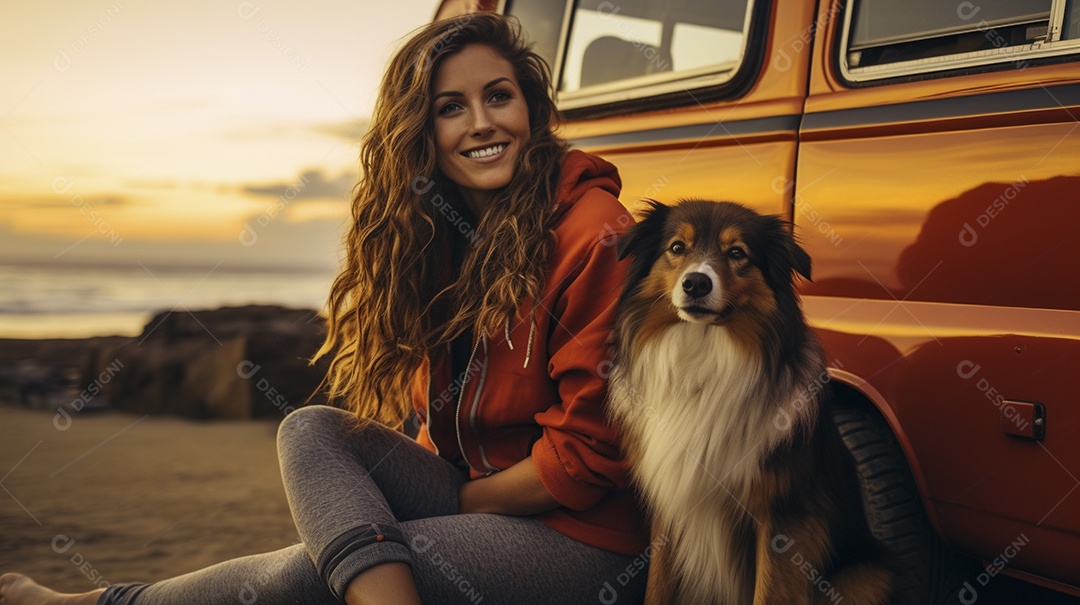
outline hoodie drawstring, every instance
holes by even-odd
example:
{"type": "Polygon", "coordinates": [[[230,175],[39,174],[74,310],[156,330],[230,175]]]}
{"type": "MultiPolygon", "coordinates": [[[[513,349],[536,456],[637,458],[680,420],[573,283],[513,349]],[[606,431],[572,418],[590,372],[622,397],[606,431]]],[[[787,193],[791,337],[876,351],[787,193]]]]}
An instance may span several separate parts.
{"type": "Polygon", "coordinates": [[[527,369],[531,357],[531,353],[533,346],[534,337],[536,329],[535,312],[530,313],[530,329],[525,360],[523,365],[523,369],[527,369]]]}
{"type": "MultiPolygon", "coordinates": [[[[536,329],[535,308],[530,313],[530,329],[523,369],[527,369],[531,358],[531,353],[533,346],[536,329]]],[[[504,337],[510,350],[513,351],[514,347],[510,333],[511,329],[511,325],[512,318],[507,318],[504,330],[504,337]]]]}

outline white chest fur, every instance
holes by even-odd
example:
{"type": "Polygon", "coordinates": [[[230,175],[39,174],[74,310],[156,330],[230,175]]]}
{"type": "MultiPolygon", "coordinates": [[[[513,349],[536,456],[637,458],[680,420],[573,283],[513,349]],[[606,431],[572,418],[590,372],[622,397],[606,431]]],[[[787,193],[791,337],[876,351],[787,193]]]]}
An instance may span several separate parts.
{"type": "Polygon", "coordinates": [[[611,409],[635,449],[631,453],[634,475],[661,527],[666,527],[685,586],[693,592],[722,596],[722,602],[740,602],[750,589],[738,577],[744,562],[733,560],[730,535],[716,503],[729,498],[725,505],[739,507],[747,489],[759,473],[766,455],[790,435],[793,422],[777,413],[793,396],[792,387],[776,384],[765,376],[760,355],[746,352],[723,327],[680,322],[641,348],[627,366],[616,368],[611,387],[611,409]]]}

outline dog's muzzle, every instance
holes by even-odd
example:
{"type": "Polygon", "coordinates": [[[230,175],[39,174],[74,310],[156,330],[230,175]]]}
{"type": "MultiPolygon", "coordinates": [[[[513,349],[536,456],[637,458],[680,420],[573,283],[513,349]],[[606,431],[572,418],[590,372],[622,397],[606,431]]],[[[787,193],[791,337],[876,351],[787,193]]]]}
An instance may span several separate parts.
{"type": "Polygon", "coordinates": [[[683,280],[682,287],[684,292],[690,299],[699,299],[709,294],[712,290],[712,280],[708,275],[698,272],[687,273],[683,280]]]}
{"type": "Polygon", "coordinates": [[[672,297],[679,316],[682,320],[696,323],[714,323],[725,320],[733,311],[734,307],[725,303],[722,294],[717,287],[719,279],[707,265],[703,263],[683,275],[676,287],[672,297]]]}

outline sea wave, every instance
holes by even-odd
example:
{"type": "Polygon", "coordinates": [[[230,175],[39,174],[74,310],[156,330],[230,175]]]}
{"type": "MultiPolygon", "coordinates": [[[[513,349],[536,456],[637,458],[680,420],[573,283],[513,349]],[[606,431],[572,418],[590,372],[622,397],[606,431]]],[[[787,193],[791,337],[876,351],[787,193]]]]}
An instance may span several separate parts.
{"type": "Polygon", "coordinates": [[[231,267],[172,267],[41,265],[0,264],[0,336],[18,338],[73,337],[137,333],[153,313],[172,310],[179,312],[251,304],[275,304],[289,307],[319,309],[323,308],[334,274],[324,269],[239,268],[231,267]]]}

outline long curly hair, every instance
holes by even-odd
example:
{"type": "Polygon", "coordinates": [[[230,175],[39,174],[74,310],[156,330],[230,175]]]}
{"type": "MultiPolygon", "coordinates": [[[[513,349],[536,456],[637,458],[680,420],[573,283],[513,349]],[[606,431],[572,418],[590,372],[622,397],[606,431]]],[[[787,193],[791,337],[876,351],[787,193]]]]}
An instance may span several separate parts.
{"type": "MultiPolygon", "coordinates": [[[[524,301],[540,301],[555,215],[560,161],[568,146],[555,133],[559,120],[548,65],[531,49],[517,20],[492,13],[477,13],[433,23],[416,32],[392,58],[381,85],[369,130],[360,146],[361,176],[352,204],[352,222],[345,239],[346,257],[329,295],[326,339],[314,359],[333,353],[324,385],[329,394],[364,421],[375,420],[399,429],[411,411],[410,386],[427,353],[472,329],[476,338],[508,332],[512,321],[525,321],[524,301]],[[520,151],[512,180],[496,196],[473,230],[447,211],[448,203],[465,206],[455,185],[437,169],[432,108],[432,81],[443,60],[472,44],[488,45],[512,65],[528,109],[531,136],[520,151]],[[467,232],[470,243],[458,275],[451,274],[447,260],[454,232],[467,232]]],[[[527,319],[534,322],[535,308],[529,308],[527,319]]]]}

